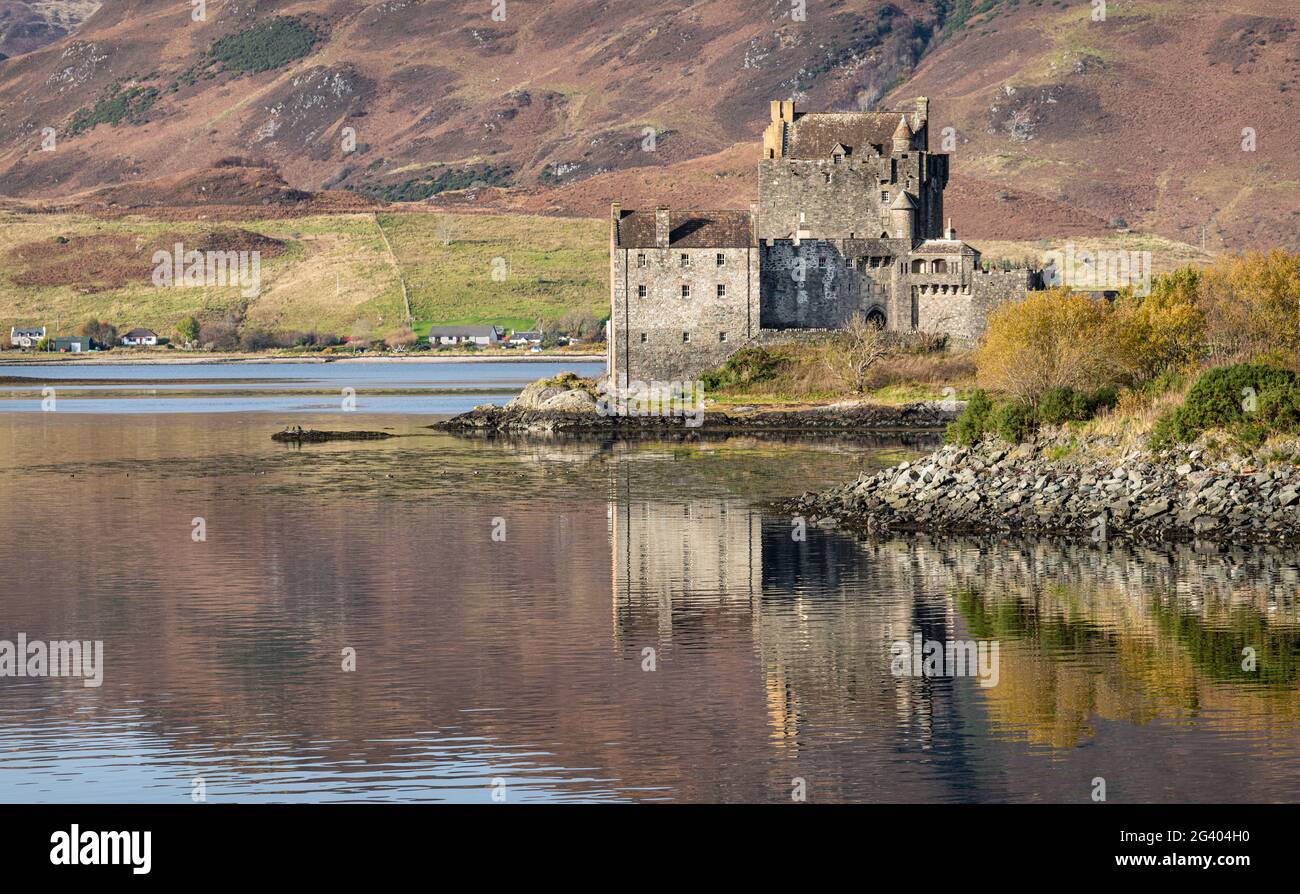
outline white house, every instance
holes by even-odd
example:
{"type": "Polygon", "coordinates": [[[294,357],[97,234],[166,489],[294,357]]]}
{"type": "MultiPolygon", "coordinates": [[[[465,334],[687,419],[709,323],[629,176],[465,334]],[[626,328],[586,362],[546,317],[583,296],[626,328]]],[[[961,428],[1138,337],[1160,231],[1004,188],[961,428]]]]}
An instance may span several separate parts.
{"type": "Polygon", "coordinates": [[[472,344],[482,346],[498,345],[501,341],[502,331],[495,326],[435,326],[430,328],[428,339],[430,345],[465,345],[472,344]]]}
{"type": "Polygon", "coordinates": [[[523,344],[542,344],[542,333],[510,333],[510,343],[514,346],[523,346],[523,344]]]}
{"type": "Polygon", "coordinates": [[[11,327],[10,341],[13,346],[26,349],[33,348],[46,336],[46,327],[30,328],[11,327]]]}
{"type": "Polygon", "coordinates": [[[127,333],[119,338],[122,344],[128,346],[153,346],[158,344],[158,336],[151,330],[143,328],[136,328],[127,333]]]}

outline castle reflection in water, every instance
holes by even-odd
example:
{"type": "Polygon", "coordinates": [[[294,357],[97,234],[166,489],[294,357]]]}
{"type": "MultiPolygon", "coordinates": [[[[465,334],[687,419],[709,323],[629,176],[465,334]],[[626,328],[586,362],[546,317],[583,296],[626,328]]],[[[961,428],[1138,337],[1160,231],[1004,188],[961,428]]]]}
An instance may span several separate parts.
{"type": "Polygon", "coordinates": [[[869,541],[809,526],[804,540],[795,539],[793,521],[752,508],[740,498],[693,499],[638,485],[625,464],[612,482],[609,505],[615,649],[635,659],[649,645],[667,662],[677,653],[691,654],[711,639],[748,630],[765,694],[771,741],[792,750],[825,736],[883,749],[944,749],[983,734],[1050,750],[1075,748],[1089,741],[1104,723],[1195,722],[1237,735],[1265,731],[1294,740],[1299,729],[1300,557],[1293,553],[1189,545],[1069,544],[1025,540],[906,537],[869,541]],[[999,684],[982,689],[974,679],[896,677],[890,672],[891,643],[919,632],[927,640],[995,640],[1001,645],[999,684]]]}

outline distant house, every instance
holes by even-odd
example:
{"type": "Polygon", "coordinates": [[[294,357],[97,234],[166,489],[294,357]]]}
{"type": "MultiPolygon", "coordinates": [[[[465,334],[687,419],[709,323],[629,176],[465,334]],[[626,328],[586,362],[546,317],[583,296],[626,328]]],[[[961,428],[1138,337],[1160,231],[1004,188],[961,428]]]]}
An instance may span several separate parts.
{"type": "Polygon", "coordinates": [[[543,340],[543,336],[541,332],[533,331],[525,331],[523,332],[513,332],[510,337],[509,342],[512,346],[535,345],[541,344],[543,340]]]}
{"type": "Polygon", "coordinates": [[[76,353],[88,352],[95,349],[96,343],[92,337],[82,335],[78,336],[55,337],[53,350],[61,352],[76,353]]]}
{"type": "Polygon", "coordinates": [[[46,336],[46,328],[42,326],[37,328],[24,328],[12,327],[10,341],[13,346],[26,349],[33,348],[46,336]]]}
{"type": "Polygon", "coordinates": [[[472,344],[480,346],[498,345],[501,341],[503,332],[495,326],[435,326],[430,328],[428,339],[430,345],[465,345],[472,344]]]}
{"type": "Polygon", "coordinates": [[[144,328],[136,328],[127,333],[119,338],[122,344],[128,346],[152,346],[158,344],[158,337],[156,333],[151,330],[144,328]]]}

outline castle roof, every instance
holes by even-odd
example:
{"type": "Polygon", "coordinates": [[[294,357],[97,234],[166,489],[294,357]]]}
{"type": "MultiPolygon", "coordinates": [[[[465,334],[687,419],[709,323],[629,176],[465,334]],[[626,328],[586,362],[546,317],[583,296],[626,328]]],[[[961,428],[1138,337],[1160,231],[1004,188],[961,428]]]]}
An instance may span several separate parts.
{"type": "MultiPolygon", "coordinates": [[[[753,246],[753,230],[750,212],[735,210],[683,210],[669,212],[669,247],[674,248],[740,248],[753,246]]],[[[623,211],[617,222],[616,245],[623,248],[656,248],[656,214],[654,210],[643,211],[623,211]]]]}
{"type": "Polygon", "coordinates": [[[898,124],[892,135],[894,139],[910,140],[913,134],[905,115],[900,115],[898,124]]]}
{"type": "Polygon", "coordinates": [[[900,112],[840,112],[836,113],[807,113],[796,115],[788,144],[787,157],[803,159],[825,159],[830,157],[836,144],[842,145],[853,155],[867,155],[872,145],[886,151],[898,124],[900,112]]]}
{"type": "Polygon", "coordinates": [[[905,190],[901,190],[888,207],[892,210],[914,210],[918,207],[912,195],[905,190]]]}
{"type": "Polygon", "coordinates": [[[911,253],[945,254],[978,255],[978,251],[968,244],[959,240],[937,239],[927,239],[914,247],[911,253]]]}

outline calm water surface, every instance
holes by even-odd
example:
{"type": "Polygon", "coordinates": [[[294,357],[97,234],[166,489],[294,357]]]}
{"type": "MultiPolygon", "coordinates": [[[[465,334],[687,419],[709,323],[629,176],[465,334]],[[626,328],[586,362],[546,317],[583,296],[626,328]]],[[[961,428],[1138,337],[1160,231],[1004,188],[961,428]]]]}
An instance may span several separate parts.
{"type": "Polygon", "coordinates": [[[15,363],[0,366],[0,413],[41,411],[47,388],[53,388],[56,411],[79,413],[263,412],[326,413],[343,411],[344,389],[350,389],[353,412],[367,414],[421,413],[456,414],[483,403],[504,403],[531,381],[571,370],[588,377],[604,373],[604,361],[559,361],[422,362],[411,360],[382,362],[347,361],[322,363],[231,363],[149,364],[68,362],[49,364],[15,363]],[[3,381],[4,377],[17,377],[23,381],[3,381]]]}
{"type": "MultiPolygon", "coordinates": [[[[806,779],[810,801],[1088,801],[1093,777],[1104,776],[1110,801],[1293,801],[1300,797],[1300,556],[1289,552],[1164,550],[909,537],[865,543],[818,528],[796,542],[790,519],[763,509],[768,501],[841,480],[920,450],[924,445],[762,441],[743,437],[695,444],[468,440],[431,432],[418,415],[368,416],[364,425],[404,435],[387,441],[288,448],[268,440],[280,422],[273,414],[0,413],[4,497],[0,502],[0,638],[104,640],[106,670],[98,690],[64,679],[0,678],[0,801],[184,801],[202,777],[209,801],[490,800],[493,780],[505,780],[509,800],[789,801],[792,778],[806,779]],[[889,644],[917,631],[929,639],[988,639],[1000,642],[999,685],[983,688],[974,678],[895,678],[889,644]],[[1258,653],[1258,672],[1240,670],[1245,646],[1258,653]],[[345,648],[356,649],[356,672],[341,670],[345,648]],[[206,521],[206,542],[191,538],[195,517],[206,521]]],[[[347,428],[356,415],[298,416],[299,424],[347,428]]]]}

